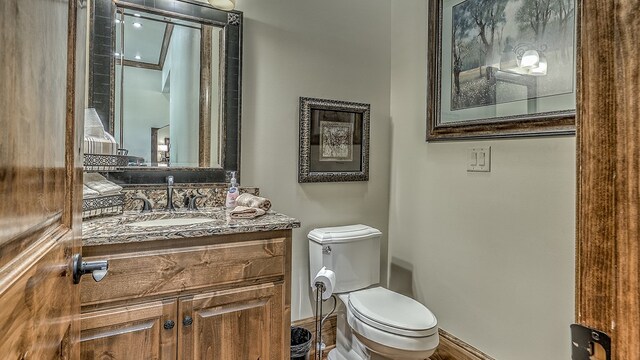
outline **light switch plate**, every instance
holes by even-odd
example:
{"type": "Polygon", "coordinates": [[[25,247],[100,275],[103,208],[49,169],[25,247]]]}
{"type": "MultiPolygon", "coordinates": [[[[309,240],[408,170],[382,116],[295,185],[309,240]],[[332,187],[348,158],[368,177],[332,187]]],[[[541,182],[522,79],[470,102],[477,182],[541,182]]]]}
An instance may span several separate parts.
{"type": "Polygon", "coordinates": [[[468,153],[468,157],[467,172],[491,172],[491,146],[485,147],[479,147],[469,148],[468,153]]]}

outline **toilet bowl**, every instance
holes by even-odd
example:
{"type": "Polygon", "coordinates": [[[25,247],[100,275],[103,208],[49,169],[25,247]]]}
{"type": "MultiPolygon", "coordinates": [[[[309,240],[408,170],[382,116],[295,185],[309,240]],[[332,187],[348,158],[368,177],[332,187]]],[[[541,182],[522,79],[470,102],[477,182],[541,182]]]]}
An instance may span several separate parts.
{"type": "Polygon", "coordinates": [[[414,300],[381,287],[374,287],[350,293],[338,295],[340,306],[338,312],[337,344],[335,349],[328,354],[328,360],[361,360],[368,359],[421,360],[426,359],[433,354],[439,343],[436,318],[426,307],[414,300]]]}
{"type": "Polygon", "coordinates": [[[337,325],[336,348],[329,353],[328,360],[362,360],[366,359],[423,360],[433,354],[439,343],[437,320],[431,311],[417,301],[379,286],[380,231],[364,225],[351,225],[349,226],[315,229],[309,233],[310,269],[313,277],[323,266],[335,272],[336,283],[334,288],[339,300],[337,325]]]}
{"type": "Polygon", "coordinates": [[[390,359],[425,359],[432,355],[439,343],[439,339],[436,318],[425,306],[412,299],[381,287],[375,287],[354,292],[348,295],[347,313],[347,321],[355,336],[369,351],[390,359]]]}

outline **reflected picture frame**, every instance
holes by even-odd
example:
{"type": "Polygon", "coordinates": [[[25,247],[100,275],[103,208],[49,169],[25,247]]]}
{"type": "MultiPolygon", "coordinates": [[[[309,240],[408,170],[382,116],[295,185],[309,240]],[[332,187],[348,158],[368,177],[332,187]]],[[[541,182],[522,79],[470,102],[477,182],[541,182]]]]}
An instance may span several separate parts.
{"type": "Polygon", "coordinates": [[[335,100],[301,97],[299,103],[299,154],[298,183],[369,181],[370,104],[335,100]]]}
{"type": "MultiPolygon", "coordinates": [[[[553,40],[551,45],[545,44],[554,34],[532,38],[532,31],[516,23],[524,20],[519,18],[517,6],[527,1],[509,0],[482,1],[478,0],[428,0],[428,62],[427,129],[426,142],[540,136],[575,136],[576,68],[577,49],[580,45],[576,33],[579,29],[580,0],[550,0],[551,6],[570,5],[564,17],[570,17],[571,26],[563,47],[553,40]],[[498,7],[498,12],[506,10],[501,5],[510,6],[500,20],[501,30],[500,41],[492,45],[493,51],[486,51],[476,24],[474,16],[490,9],[482,8],[486,4],[498,7]],[[550,63],[547,70],[547,63],[559,56],[562,49],[562,68],[550,63]],[[529,64],[526,56],[535,52],[538,56],[538,62],[529,64]],[[542,65],[544,59],[544,74],[535,73],[542,65]],[[548,84],[561,85],[559,91],[548,84]],[[558,76],[559,72],[571,76],[558,76]],[[539,67],[531,70],[533,64],[539,67]]],[[[548,31],[560,31],[560,25],[549,26],[548,31]]]]}

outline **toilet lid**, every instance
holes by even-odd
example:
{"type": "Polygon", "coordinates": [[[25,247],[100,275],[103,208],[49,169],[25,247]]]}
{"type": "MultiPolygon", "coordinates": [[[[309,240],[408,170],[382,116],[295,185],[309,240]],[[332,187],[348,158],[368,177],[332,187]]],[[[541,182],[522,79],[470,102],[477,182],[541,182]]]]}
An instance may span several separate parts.
{"type": "Polygon", "coordinates": [[[365,225],[360,224],[354,225],[320,228],[317,228],[308,233],[308,238],[311,240],[322,245],[337,243],[346,243],[380,237],[382,234],[379,230],[365,225]]]}
{"type": "Polygon", "coordinates": [[[420,303],[410,298],[381,287],[377,287],[354,292],[349,295],[349,305],[355,317],[373,327],[385,331],[400,335],[418,337],[430,336],[437,332],[437,320],[430,310],[420,303]]]}

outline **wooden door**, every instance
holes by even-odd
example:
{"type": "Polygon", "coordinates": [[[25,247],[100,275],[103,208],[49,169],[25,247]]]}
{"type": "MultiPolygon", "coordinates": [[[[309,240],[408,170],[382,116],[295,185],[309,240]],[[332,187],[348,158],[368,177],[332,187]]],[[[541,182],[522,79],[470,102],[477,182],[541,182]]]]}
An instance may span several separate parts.
{"type": "Polygon", "coordinates": [[[86,2],[57,0],[2,0],[0,4],[0,327],[1,331],[0,354],[3,359],[78,359],[79,301],[78,287],[74,286],[70,269],[72,256],[81,250],[81,140],[83,124],[86,14],[86,2]]]}
{"type": "Polygon", "coordinates": [[[133,305],[85,313],[81,317],[81,360],[103,359],[120,360],[176,360],[177,321],[177,299],[170,299],[163,301],[154,301],[137,305],[133,305]]]}
{"type": "Polygon", "coordinates": [[[577,205],[576,322],[604,332],[612,337],[612,359],[640,359],[640,229],[639,225],[640,203],[640,90],[640,27],[639,14],[640,0],[582,0],[580,29],[581,48],[578,65],[578,104],[577,119],[578,183],[577,205]]]}
{"type": "Polygon", "coordinates": [[[289,358],[289,346],[284,344],[283,323],[282,313],[284,304],[283,283],[262,285],[198,295],[181,299],[179,303],[180,321],[178,359],[183,360],[244,360],[248,359],[281,360],[289,358]]]}

